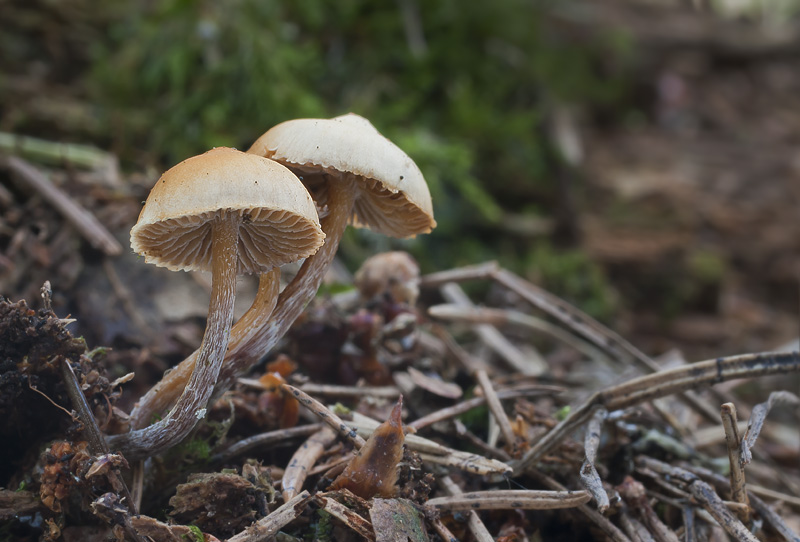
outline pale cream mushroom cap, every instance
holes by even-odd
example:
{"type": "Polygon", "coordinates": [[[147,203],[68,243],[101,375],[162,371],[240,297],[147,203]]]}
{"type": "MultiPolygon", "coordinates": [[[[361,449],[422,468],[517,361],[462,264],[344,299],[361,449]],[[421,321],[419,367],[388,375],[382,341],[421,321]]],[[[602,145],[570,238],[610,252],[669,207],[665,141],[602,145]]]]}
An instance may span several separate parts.
{"type": "MultiPolygon", "coordinates": [[[[407,154],[377,131],[368,120],[353,113],[331,119],[299,119],[287,121],[270,129],[253,144],[248,152],[273,159],[307,175],[326,173],[333,177],[346,173],[353,174],[360,183],[353,214],[353,224],[395,237],[408,237],[430,232],[435,226],[431,197],[421,171],[407,154]]],[[[314,184],[314,178],[303,180],[309,184],[314,184]]]]}
{"type": "Polygon", "coordinates": [[[136,224],[131,231],[131,247],[149,263],[175,270],[211,270],[211,221],[221,212],[235,213],[242,218],[239,234],[237,274],[263,273],[275,267],[314,254],[324,240],[314,203],[304,186],[292,172],[275,161],[229,148],[220,147],[181,162],[163,174],[151,191],[136,224]]]}

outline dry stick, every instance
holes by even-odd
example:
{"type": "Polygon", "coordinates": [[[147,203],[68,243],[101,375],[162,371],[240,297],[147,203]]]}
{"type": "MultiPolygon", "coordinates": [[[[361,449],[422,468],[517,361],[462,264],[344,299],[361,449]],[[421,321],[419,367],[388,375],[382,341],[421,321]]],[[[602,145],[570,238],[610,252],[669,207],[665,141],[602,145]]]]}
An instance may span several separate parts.
{"type": "MultiPolygon", "coordinates": [[[[607,518],[593,507],[586,504],[581,504],[576,510],[583,514],[596,525],[614,542],[631,542],[626,535],[607,518]]],[[[567,489],[554,479],[547,475],[537,470],[531,470],[530,475],[544,486],[556,490],[563,491],[567,489]]]]}
{"type": "Polygon", "coordinates": [[[643,524],[635,518],[631,516],[627,509],[623,509],[619,515],[619,521],[628,536],[631,538],[632,542],[656,542],[656,540],[643,524]]]}
{"type": "MultiPolygon", "coordinates": [[[[310,395],[316,395],[353,398],[360,398],[365,396],[392,399],[396,399],[400,394],[400,390],[394,386],[347,386],[307,382],[299,386],[300,390],[310,395]]],[[[239,378],[237,383],[253,388],[265,390],[271,389],[271,387],[256,379],[244,378],[239,378]]]]}
{"type": "Polygon", "coordinates": [[[464,493],[457,495],[429,499],[425,505],[438,510],[454,511],[473,510],[505,510],[509,509],[546,510],[576,507],[591,500],[591,495],[584,490],[572,491],[522,490],[505,490],[493,489],[493,490],[464,493]]]}
{"type": "Polygon", "coordinates": [[[601,479],[595,467],[597,452],[599,448],[602,426],[608,414],[607,410],[603,408],[599,408],[593,415],[590,420],[587,428],[584,441],[585,455],[585,459],[581,468],[580,477],[581,483],[591,494],[594,498],[597,504],[597,508],[600,513],[605,513],[610,506],[610,502],[607,493],[603,487],[601,479]]]}
{"type": "Polygon", "coordinates": [[[639,377],[596,393],[540,439],[521,459],[511,466],[519,473],[540,458],[574,430],[587,421],[597,408],[603,407],[610,411],[626,408],[647,401],[679,392],[711,385],[734,379],[759,377],[776,374],[784,374],[800,371],[800,351],[789,353],[770,353],[748,354],[710,360],[682,366],[655,374],[639,377]]]}
{"type": "Polygon", "coordinates": [[[343,437],[351,441],[358,450],[365,444],[365,440],[357,434],[357,431],[347,426],[343,420],[318,401],[302,391],[288,384],[283,383],[281,386],[284,390],[291,394],[304,406],[343,437]]]}
{"type": "Polygon", "coordinates": [[[607,359],[606,355],[587,342],[556,326],[542,319],[515,310],[480,307],[465,307],[454,304],[441,304],[428,307],[428,313],[431,317],[452,322],[465,322],[475,324],[490,324],[494,326],[515,325],[529,330],[541,332],[572,347],[591,359],[607,359]]]}
{"type": "Polygon", "coordinates": [[[444,343],[446,350],[465,370],[469,375],[478,370],[486,370],[488,375],[496,372],[494,367],[482,359],[472,355],[457,343],[457,341],[451,336],[449,332],[439,325],[435,325],[432,329],[433,334],[440,339],[444,343]]]}
{"type": "Polygon", "coordinates": [[[458,538],[445,526],[441,519],[437,517],[429,520],[434,529],[442,540],[446,542],[459,542],[458,538]]]}
{"type": "Polygon", "coordinates": [[[636,467],[644,467],[663,476],[667,476],[684,484],[697,502],[713,517],[726,532],[737,540],[749,542],[757,542],[758,540],[748,529],[727,507],[724,502],[709,484],[703,481],[696,475],[684,469],[678,468],[648,457],[640,456],[636,458],[636,467]]]}
{"type": "Polygon", "coordinates": [[[480,438],[468,429],[464,423],[457,419],[453,423],[456,436],[467,440],[470,444],[476,448],[487,457],[497,459],[504,462],[508,462],[512,459],[511,455],[502,448],[494,447],[480,438]]]}
{"type": "Polygon", "coordinates": [[[495,391],[490,379],[485,371],[480,370],[475,373],[475,378],[482,389],[484,393],[488,407],[498,424],[508,447],[514,446],[515,436],[509,420],[495,391]]]}
{"type": "Polygon", "coordinates": [[[87,210],[81,206],[55,185],[35,167],[21,158],[13,156],[7,158],[6,163],[9,168],[32,187],[70,223],[92,246],[108,255],[115,256],[122,253],[122,247],[113,235],[87,210]]]}
{"type": "Polygon", "coordinates": [[[749,504],[746,490],[744,469],[741,460],[741,440],[738,431],[736,409],[734,403],[726,403],[721,406],[720,415],[725,435],[730,467],[731,495],[732,500],[743,505],[744,509],[736,511],[737,517],[746,525],[750,524],[749,504]]]}
{"type": "MultiPolygon", "coordinates": [[[[468,513],[468,528],[477,542],[493,542],[493,538],[476,512],[471,509],[468,513]]],[[[461,489],[449,476],[445,476],[438,480],[440,484],[449,495],[454,496],[464,494],[461,489]]]]}
{"type": "MultiPolygon", "coordinates": [[[[769,524],[787,540],[791,542],[800,542],[800,535],[794,532],[778,514],[771,507],[757,496],[754,491],[752,484],[749,488],[748,495],[751,506],[755,509],[763,520],[769,524]]],[[[693,466],[689,466],[685,469],[709,481],[719,488],[728,489],[729,480],[716,473],[704,468],[693,466]]]]}
{"type": "Polygon", "coordinates": [[[302,426],[280,429],[255,435],[241,440],[231,445],[214,456],[212,462],[226,462],[238,456],[260,448],[277,445],[298,437],[307,436],[316,432],[321,428],[321,424],[312,424],[302,426]]]}
{"type": "Polygon", "coordinates": [[[750,421],[741,446],[741,460],[743,464],[748,464],[752,458],[751,450],[754,446],[763,426],[765,419],[772,407],[778,404],[786,403],[796,405],[800,405],[800,398],[788,391],[777,391],[770,394],[767,401],[757,405],[752,409],[750,421]]]}
{"type": "MultiPolygon", "coordinates": [[[[433,424],[449,419],[464,413],[474,408],[484,405],[488,399],[484,396],[477,396],[431,413],[407,424],[408,427],[418,431],[433,424]]],[[[539,395],[550,395],[562,393],[565,389],[557,386],[549,386],[543,385],[525,389],[514,389],[500,390],[495,393],[498,399],[502,400],[539,395]]]]}
{"type": "Polygon", "coordinates": [[[267,516],[261,519],[243,531],[225,541],[227,542],[265,542],[278,533],[282,528],[300,515],[307,505],[310,499],[308,491],[304,491],[292,499],[286,502],[267,516]]]}
{"type": "Polygon", "coordinates": [[[323,426],[313,434],[295,451],[286,468],[282,480],[282,494],[285,501],[293,498],[302,487],[310,470],[328,447],[332,445],[336,438],[336,433],[329,427],[323,426]]]}
{"type": "Polygon", "coordinates": [[[376,538],[372,523],[335,500],[322,495],[318,495],[313,498],[320,507],[340,520],[358,534],[367,540],[374,542],[376,538]]]}
{"type": "MultiPolygon", "coordinates": [[[[532,355],[525,355],[493,326],[488,324],[474,324],[472,328],[482,342],[502,358],[517,371],[525,375],[536,376],[549,372],[549,367],[535,350],[532,355]]],[[[474,305],[464,291],[455,283],[448,283],[441,286],[440,291],[443,297],[451,303],[470,309],[474,305]]]]}

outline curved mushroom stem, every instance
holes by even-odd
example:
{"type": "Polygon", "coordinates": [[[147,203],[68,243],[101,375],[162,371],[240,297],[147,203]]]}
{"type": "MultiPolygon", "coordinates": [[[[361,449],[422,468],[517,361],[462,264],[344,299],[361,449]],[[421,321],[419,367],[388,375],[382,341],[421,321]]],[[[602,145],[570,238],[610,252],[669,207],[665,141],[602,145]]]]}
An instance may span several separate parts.
{"type": "Polygon", "coordinates": [[[212,290],[207,323],[202,343],[190,378],[175,406],[164,419],[148,427],[123,434],[109,437],[109,446],[113,449],[122,451],[128,460],[140,459],[163,451],[181,442],[205,415],[206,407],[218,377],[229,341],[234,306],[238,252],[238,233],[241,219],[236,214],[226,213],[212,223],[212,290]]]}
{"type": "MultiPolygon", "coordinates": [[[[215,387],[214,397],[218,397],[233,385],[238,377],[269,352],[286,332],[318,290],[327,269],[333,260],[342,236],[351,216],[355,200],[355,183],[351,177],[329,179],[327,203],[329,214],[320,221],[326,236],[325,243],[314,255],[306,259],[298,273],[277,299],[278,278],[277,271],[273,279],[268,275],[261,275],[257,297],[250,309],[233,327],[229,348],[222,371],[215,387]]],[[[175,400],[192,370],[197,356],[196,351],[169,373],[139,401],[131,416],[131,426],[135,429],[145,426],[153,416],[163,411],[175,400]]]]}
{"type": "Polygon", "coordinates": [[[317,292],[327,270],[334,258],[345,229],[350,220],[355,202],[356,192],[354,179],[348,175],[341,178],[328,179],[328,195],[327,199],[328,215],[319,222],[326,236],[324,244],[314,255],[307,258],[294,278],[281,292],[274,310],[266,323],[257,330],[250,339],[229,352],[216,384],[213,397],[218,397],[233,386],[237,378],[250,368],[272,349],[288,330],[317,292]]]}
{"type": "MultiPolygon", "coordinates": [[[[138,401],[130,415],[130,424],[132,429],[140,429],[146,426],[155,415],[167,411],[183,391],[193,372],[199,352],[199,348],[177,366],[170,371],[138,401]]],[[[267,319],[274,309],[278,298],[280,282],[280,268],[275,268],[264,274],[260,275],[257,295],[249,309],[233,326],[229,343],[229,351],[235,351],[240,343],[250,340],[267,319]]]]}

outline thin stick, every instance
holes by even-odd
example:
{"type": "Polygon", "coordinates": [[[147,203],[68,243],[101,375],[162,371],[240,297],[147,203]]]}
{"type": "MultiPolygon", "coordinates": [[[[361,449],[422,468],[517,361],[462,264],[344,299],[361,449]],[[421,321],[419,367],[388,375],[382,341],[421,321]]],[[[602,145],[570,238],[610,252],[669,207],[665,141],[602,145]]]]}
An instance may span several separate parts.
{"type": "Polygon", "coordinates": [[[597,453],[599,448],[602,426],[609,413],[604,409],[600,407],[592,416],[589,422],[584,440],[585,458],[580,474],[580,479],[582,484],[592,495],[595,499],[599,513],[605,513],[611,504],[595,466],[597,453]]]}
{"type": "Polygon", "coordinates": [[[564,438],[589,419],[594,410],[602,406],[609,411],[622,409],[647,401],[686,390],[707,386],[734,379],[759,377],[777,374],[786,374],[800,371],[800,352],[770,353],[747,354],[705,361],[678,367],[655,374],[639,377],[596,393],[540,439],[521,459],[512,465],[517,472],[526,468],[555,446],[564,438]]]}
{"type": "MultiPolygon", "coordinates": [[[[472,510],[467,512],[468,518],[468,528],[477,542],[493,542],[493,538],[476,512],[472,510]]],[[[457,496],[464,493],[461,489],[449,476],[445,476],[438,480],[443,489],[451,496],[457,496]]]]}
{"type": "Polygon", "coordinates": [[[482,389],[484,393],[488,407],[498,424],[505,440],[506,444],[509,448],[514,445],[516,439],[510,422],[494,389],[490,379],[485,371],[480,370],[475,373],[475,378],[482,389]]]}
{"type": "MultiPolygon", "coordinates": [[[[531,355],[525,355],[493,326],[488,324],[474,324],[472,328],[479,338],[485,344],[517,371],[525,375],[536,376],[549,372],[549,367],[535,350],[531,355]]],[[[472,302],[460,287],[455,283],[447,283],[439,289],[446,300],[457,305],[469,308],[473,306],[472,302]]]]}
{"type": "Polygon", "coordinates": [[[278,533],[282,528],[300,515],[307,505],[310,499],[310,495],[308,491],[303,491],[268,515],[238,534],[228,539],[227,542],[265,542],[278,533]]]}
{"type": "Polygon", "coordinates": [[[283,498],[287,501],[293,498],[303,486],[310,470],[325,451],[336,439],[336,433],[329,427],[323,426],[313,434],[295,451],[286,468],[281,482],[283,498]]]}
{"type": "Polygon", "coordinates": [[[421,287],[438,287],[449,282],[461,282],[485,279],[500,268],[496,261],[490,261],[484,263],[461,267],[429,274],[421,276],[419,283],[421,287]]]}
{"type": "Polygon", "coordinates": [[[732,500],[743,505],[744,510],[735,511],[741,522],[748,526],[750,522],[749,504],[746,490],[744,469],[741,460],[741,440],[738,432],[736,407],[733,403],[726,403],[721,406],[720,415],[725,435],[730,467],[731,495],[732,500]]]}
{"type": "MultiPolygon", "coordinates": [[[[435,423],[449,419],[464,413],[474,408],[481,406],[486,403],[486,396],[478,396],[431,413],[406,425],[418,431],[435,423]]],[[[514,389],[500,390],[496,392],[498,399],[502,400],[539,395],[557,394],[563,392],[564,388],[553,386],[547,386],[543,385],[527,389],[514,389]]]]}
{"type": "MultiPolygon", "coordinates": [[[[301,385],[297,388],[309,395],[353,398],[358,398],[366,396],[390,399],[396,399],[400,394],[400,390],[394,386],[347,386],[307,382],[301,385]]],[[[265,390],[270,388],[258,379],[244,378],[239,378],[237,383],[253,388],[265,390]]]]}
{"type": "Polygon", "coordinates": [[[325,423],[338,432],[339,435],[351,441],[358,450],[365,444],[365,440],[353,429],[347,426],[345,422],[321,403],[296,387],[284,383],[281,387],[286,391],[290,393],[304,406],[317,416],[325,423]]]}
{"type": "Polygon", "coordinates": [[[369,541],[374,542],[376,538],[371,522],[367,520],[352,510],[346,507],[334,499],[322,495],[318,495],[313,498],[320,507],[332,515],[336,517],[362,537],[369,541]]]}
{"type": "Polygon", "coordinates": [[[543,510],[570,508],[578,506],[591,500],[591,495],[584,490],[574,491],[518,490],[495,490],[470,492],[451,496],[434,498],[427,501],[426,506],[439,510],[453,511],[474,510],[505,510],[510,509],[543,510]]]}
{"type": "Polygon", "coordinates": [[[432,329],[433,334],[443,342],[448,353],[465,369],[468,374],[471,374],[478,370],[485,370],[489,374],[494,374],[496,371],[493,366],[482,359],[472,355],[467,351],[451,336],[449,332],[439,325],[434,325],[432,329]]]}
{"type": "Polygon", "coordinates": [[[111,256],[122,254],[122,247],[113,235],[87,210],[81,206],[55,185],[35,167],[21,158],[11,156],[6,159],[7,166],[21,179],[33,188],[69,222],[95,248],[111,256]]]}
{"type": "Polygon", "coordinates": [[[252,451],[256,449],[277,445],[281,443],[287,443],[292,439],[303,436],[307,436],[316,432],[321,428],[321,424],[311,424],[307,425],[276,430],[255,435],[241,440],[233,444],[213,457],[213,462],[225,462],[235,457],[252,451]]]}
{"type": "Polygon", "coordinates": [[[792,404],[796,405],[800,404],[800,398],[788,391],[777,391],[770,394],[767,401],[756,405],[752,410],[750,421],[742,443],[741,461],[745,464],[749,463],[752,458],[751,452],[760,433],[767,416],[773,406],[784,403],[792,404]]]}

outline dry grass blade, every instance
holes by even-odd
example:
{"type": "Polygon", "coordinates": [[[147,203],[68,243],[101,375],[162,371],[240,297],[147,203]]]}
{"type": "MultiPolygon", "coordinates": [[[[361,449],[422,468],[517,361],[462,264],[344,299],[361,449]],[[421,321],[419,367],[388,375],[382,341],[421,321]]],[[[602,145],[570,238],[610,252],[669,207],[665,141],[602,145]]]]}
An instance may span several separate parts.
{"type": "Polygon", "coordinates": [[[770,394],[766,402],[756,405],[752,410],[751,417],[748,427],[741,445],[741,462],[746,465],[752,460],[752,455],[751,451],[760,433],[766,418],[772,407],[781,404],[800,405],[800,398],[788,391],[778,391],[770,394]]]}
{"type": "MultiPolygon", "coordinates": [[[[419,453],[423,461],[455,467],[471,473],[483,475],[490,474],[505,474],[510,473],[511,469],[506,463],[474,454],[452,449],[425,438],[409,433],[405,438],[405,445],[410,449],[419,453]]],[[[368,437],[380,423],[370,418],[354,412],[351,424],[362,434],[368,437]]]]}
{"type": "Polygon", "coordinates": [[[286,384],[281,384],[283,389],[294,396],[299,402],[317,416],[324,422],[345,438],[353,442],[354,446],[359,449],[365,444],[365,440],[358,435],[356,431],[347,426],[345,422],[321,403],[296,387],[286,384]]]}
{"type": "MultiPolygon", "coordinates": [[[[477,542],[493,542],[493,538],[484,524],[476,512],[471,509],[468,513],[468,528],[477,542]]],[[[463,491],[448,475],[439,479],[439,483],[448,494],[452,496],[462,495],[463,491]]]]}
{"type": "Polygon", "coordinates": [[[743,505],[744,509],[736,511],[737,516],[747,526],[750,522],[749,504],[746,491],[743,464],[740,459],[742,455],[742,442],[739,436],[736,409],[733,403],[726,403],[721,406],[720,413],[722,423],[725,434],[730,467],[731,495],[732,500],[743,505]]]}
{"type": "Polygon", "coordinates": [[[282,494],[285,501],[292,499],[302,487],[309,472],[321,455],[336,439],[336,434],[331,428],[323,426],[305,441],[292,456],[282,478],[282,494]]]}
{"type": "MultiPolygon", "coordinates": [[[[536,376],[549,372],[549,367],[538,352],[533,351],[531,355],[524,354],[492,325],[483,323],[477,323],[472,326],[473,330],[481,341],[517,371],[525,375],[536,376]]],[[[442,296],[449,302],[468,309],[473,307],[471,300],[457,284],[452,282],[443,285],[440,289],[442,296]]]]}
{"type": "Polygon", "coordinates": [[[116,239],[97,219],[94,215],[81,206],[55,185],[43,174],[36,168],[28,162],[17,157],[11,156],[6,161],[8,167],[30,186],[36,190],[48,203],[58,210],[71,225],[95,248],[113,257],[122,253],[122,247],[116,239]]]}
{"type": "Polygon", "coordinates": [[[310,499],[308,490],[303,492],[286,502],[267,516],[261,519],[240,533],[228,539],[227,542],[262,542],[268,540],[280,531],[279,530],[299,516],[304,510],[310,499]]]}
{"type": "MultiPolygon", "coordinates": [[[[299,386],[300,390],[309,395],[316,395],[336,397],[358,398],[366,396],[376,397],[390,399],[396,399],[400,394],[400,390],[394,386],[346,386],[308,382],[299,386]]],[[[267,385],[257,379],[243,378],[238,378],[238,383],[253,388],[265,390],[270,389],[267,385]]]]}
{"type": "Polygon", "coordinates": [[[589,491],[596,501],[599,513],[604,513],[610,507],[610,501],[595,466],[598,448],[599,449],[602,426],[608,414],[605,409],[601,408],[594,413],[589,422],[584,441],[585,455],[585,459],[581,468],[580,477],[582,485],[589,491]]]}
{"type": "Polygon", "coordinates": [[[374,542],[376,539],[372,524],[367,520],[355,512],[333,499],[323,495],[318,495],[313,498],[322,509],[328,512],[365,539],[374,542]]]}
{"type": "Polygon", "coordinates": [[[777,374],[786,374],[800,371],[800,352],[770,353],[748,354],[710,360],[682,366],[655,374],[639,377],[594,394],[582,405],[573,411],[561,422],[531,447],[521,459],[512,465],[516,471],[526,468],[549,451],[574,430],[587,421],[596,409],[603,407],[610,411],[626,408],[647,401],[675,393],[707,386],[734,379],[760,377],[777,374]]]}
{"type": "Polygon", "coordinates": [[[473,510],[500,510],[511,509],[544,510],[570,508],[584,504],[591,499],[591,495],[585,490],[573,491],[519,490],[489,490],[465,493],[444,497],[430,499],[425,505],[440,510],[454,511],[473,510]]]}

